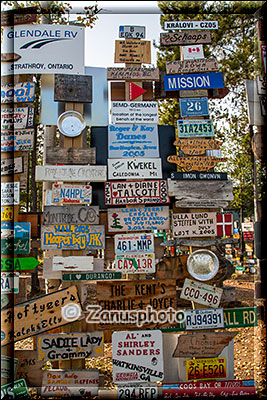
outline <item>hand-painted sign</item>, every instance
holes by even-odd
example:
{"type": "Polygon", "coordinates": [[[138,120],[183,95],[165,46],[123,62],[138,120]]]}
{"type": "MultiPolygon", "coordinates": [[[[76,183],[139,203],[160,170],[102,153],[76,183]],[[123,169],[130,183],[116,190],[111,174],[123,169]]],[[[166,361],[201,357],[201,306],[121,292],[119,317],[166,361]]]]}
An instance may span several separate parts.
{"type": "Polygon", "coordinates": [[[219,358],[202,358],[190,360],[186,360],[186,376],[187,380],[204,380],[202,379],[210,380],[227,378],[228,376],[226,362],[226,357],[221,357],[219,358]]]}
{"type": "Polygon", "coordinates": [[[65,225],[57,224],[54,225],[42,226],[41,229],[41,247],[43,250],[52,249],[74,249],[78,250],[93,249],[105,249],[105,229],[103,225],[86,225],[64,224],[65,225]]]}
{"type": "Polygon", "coordinates": [[[222,143],[223,142],[212,139],[192,138],[187,138],[183,139],[176,139],[174,143],[174,146],[179,147],[179,151],[180,149],[184,154],[189,155],[199,155],[206,154],[206,150],[219,149],[222,143]]]}
{"type": "Polygon", "coordinates": [[[92,256],[67,256],[69,257],[54,256],[53,259],[52,267],[53,271],[63,271],[67,272],[86,271],[93,271],[94,267],[94,257],[92,256]]]}
{"type": "Polygon", "coordinates": [[[159,122],[158,117],[158,103],[153,101],[145,102],[111,101],[111,120],[112,124],[133,123],[143,123],[156,124],[159,122]]]}
{"type": "Polygon", "coordinates": [[[221,72],[216,72],[212,73],[203,73],[183,75],[164,75],[164,87],[166,91],[179,90],[198,89],[202,89],[219,88],[224,87],[223,76],[221,72]]]}
{"type": "Polygon", "coordinates": [[[227,173],[223,172],[189,172],[191,173],[183,172],[171,172],[170,177],[173,180],[189,180],[193,181],[200,180],[205,180],[209,181],[218,180],[227,180],[227,173]]]}
{"type": "Polygon", "coordinates": [[[43,219],[43,224],[45,225],[62,224],[60,223],[67,224],[90,224],[95,225],[99,224],[99,206],[79,206],[73,205],[71,206],[60,206],[62,207],[54,206],[44,206],[43,219]]]}
{"type": "Polygon", "coordinates": [[[177,120],[178,134],[179,138],[196,137],[203,137],[201,136],[209,137],[214,136],[213,121],[211,120],[177,120]]]}
{"type": "Polygon", "coordinates": [[[151,42],[142,40],[115,40],[115,56],[114,63],[140,63],[151,64],[151,42]]]}
{"type": "Polygon", "coordinates": [[[216,308],[219,306],[220,300],[224,289],[219,288],[199,282],[186,278],[184,283],[180,297],[187,300],[193,301],[196,303],[204,305],[210,307],[216,308]]]}
{"type": "Polygon", "coordinates": [[[206,97],[198,98],[180,98],[179,101],[181,115],[182,119],[184,117],[204,116],[208,116],[209,115],[208,102],[208,98],[206,97]]]}
{"type": "Polygon", "coordinates": [[[161,229],[159,230],[169,229],[169,206],[153,206],[151,207],[126,208],[118,209],[116,208],[108,209],[108,232],[127,231],[137,231],[148,230],[161,229]]]}
{"type": "Polygon", "coordinates": [[[122,275],[121,272],[103,271],[105,272],[101,272],[77,273],[63,273],[62,276],[62,281],[67,281],[65,282],[74,281],[102,281],[120,279],[122,279],[122,275]]]}
{"type": "Polygon", "coordinates": [[[170,61],[166,62],[166,70],[167,74],[191,73],[200,72],[214,72],[218,71],[219,67],[216,58],[203,58],[203,59],[176,61],[170,61]]]}
{"type": "Polygon", "coordinates": [[[212,40],[211,33],[209,32],[188,31],[186,32],[174,32],[160,33],[160,44],[161,46],[174,45],[179,45],[200,44],[208,44],[212,43],[212,40]]]}
{"type": "Polygon", "coordinates": [[[110,180],[123,179],[127,179],[131,178],[140,179],[144,178],[147,179],[151,178],[162,179],[162,171],[161,158],[155,158],[151,159],[147,158],[134,158],[122,159],[108,159],[108,179],[110,180]]]}
{"type": "Polygon", "coordinates": [[[45,397],[55,397],[55,392],[59,398],[68,397],[72,398],[87,397],[91,398],[98,395],[99,379],[99,369],[84,369],[86,370],[76,369],[63,370],[57,369],[52,369],[50,370],[43,370],[43,378],[41,391],[41,395],[45,397]]]}
{"type": "Polygon", "coordinates": [[[163,366],[163,349],[162,332],[159,330],[143,331],[113,332],[112,337],[112,351],[113,373],[113,381],[116,383],[123,383],[148,381],[151,382],[162,381],[164,377],[163,366]]]}
{"type": "Polygon", "coordinates": [[[92,357],[103,356],[104,354],[104,332],[88,332],[86,333],[64,333],[56,334],[38,335],[37,340],[37,354],[38,360],[44,361],[45,360],[69,360],[92,357]]]}
{"type": "Polygon", "coordinates": [[[9,107],[3,108],[1,110],[1,130],[7,130],[20,129],[33,128],[34,126],[34,107],[30,106],[26,107],[17,107],[13,108],[9,107]]]}
{"type": "Polygon", "coordinates": [[[142,181],[132,181],[122,182],[124,181],[105,182],[105,204],[111,206],[115,205],[130,204],[167,203],[170,201],[167,195],[167,180],[144,180],[142,181]]]}
{"type": "Polygon", "coordinates": [[[14,207],[12,206],[4,206],[2,207],[1,208],[1,221],[13,221],[14,217],[14,207]]]}
{"type": "Polygon", "coordinates": [[[24,257],[22,258],[11,258],[1,259],[1,271],[26,271],[35,269],[39,263],[37,259],[33,257],[24,257]]]}
{"type": "Polygon", "coordinates": [[[59,159],[62,164],[72,165],[89,164],[96,164],[96,147],[90,148],[85,148],[63,147],[57,147],[47,146],[46,149],[46,156],[45,160],[47,164],[57,164],[59,159]]]}
{"type": "Polygon", "coordinates": [[[99,166],[101,165],[93,166],[94,165],[74,166],[69,165],[53,166],[48,165],[44,166],[36,166],[36,181],[46,181],[51,182],[55,181],[78,182],[84,182],[88,181],[95,182],[102,182],[106,181],[106,166],[99,166]]]}
{"type": "Polygon", "coordinates": [[[41,387],[43,370],[42,369],[45,363],[37,360],[37,350],[14,350],[14,356],[17,357],[18,361],[17,375],[17,379],[25,378],[26,382],[29,387],[41,387]],[[34,370],[34,373],[31,372],[34,370]]]}
{"type": "Polygon", "coordinates": [[[123,255],[127,253],[149,253],[154,252],[154,235],[147,233],[138,233],[134,234],[125,234],[115,235],[115,255],[123,255]]]}
{"type": "Polygon", "coordinates": [[[30,397],[25,379],[23,377],[22,379],[16,380],[7,384],[1,386],[1,397],[2,399],[6,398],[19,399],[19,400],[24,399],[29,399],[30,397]]]}
{"type": "Polygon", "coordinates": [[[216,231],[217,236],[232,236],[233,234],[233,214],[231,213],[217,213],[216,216],[216,221],[217,233],[216,231]]]}
{"type": "Polygon", "coordinates": [[[31,224],[26,222],[17,223],[9,222],[1,222],[1,254],[30,254],[30,244],[31,224]]]}
{"type": "Polygon", "coordinates": [[[32,129],[23,129],[21,130],[1,132],[1,151],[28,151],[33,149],[33,140],[34,130],[32,129]]]}
{"type": "Polygon", "coordinates": [[[53,184],[52,189],[52,202],[55,204],[86,204],[90,205],[92,198],[92,187],[89,185],[71,185],[57,184],[53,184]]]}
{"type": "Polygon", "coordinates": [[[137,254],[132,253],[128,254],[120,255],[115,255],[115,270],[119,272],[126,273],[132,273],[136,274],[141,273],[147,273],[145,274],[155,273],[155,257],[154,253],[148,254],[150,253],[139,253],[137,254]]]}
{"type": "Polygon", "coordinates": [[[4,324],[1,325],[1,345],[5,345],[13,341],[15,342],[41,333],[69,323],[79,319],[81,315],[81,308],[76,286],[72,286],[65,289],[54,292],[31,300],[27,302],[17,304],[13,307],[2,310],[1,317],[4,324]]]}
{"type": "Polygon", "coordinates": [[[190,309],[184,311],[185,315],[185,330],[189,330],[213,329],[224,328],[224,316],[222,307],[217,309],[190,309]]]}
{"type": "Polygon", "coordinates": [[[19,273],[17,272],[1,272],[1,293],[6,294],[8,293],[9,294],[13,293],[16,294],[19,292],[19,273]]]}
{"type": "Polygon", "coordinates": [[[216,213],[212,212],[201,212],[197,213],[174,213],[172,216],[172,229],[174,237],[194,237],[199,236],[203,237],[210,236],[216,236],[216,213]]]}
{"type": "Polygon", "coordinates": [[[218,164],[219,162],[223,162],[227,161],[227,158],[212,156],[189,156],[181,157],[177,155],[172,155],[167,157],[168,162],[177,164],[186,171],[188,172],[193,171],[208,171],[218,164]]]}
{"type": "Polygon", "coordinates": [[[204,56],[203,45],[199,44],[201,45],[194,44],[196,45],[192,45],[182,46],[182,52],[183,58],[184,60],[193,59],[200,59],[204,58],[204,56]]]}
{"type": "Polygon", "coordinates": [[[260,95],[266,95],[266,74],[265,76],[261,75],[257,75],[256,78],[257,90],[257,94],[260,95]]]}
{"type": "Polygon", "coordinates": [[[209,20],[204,21],[200,21],[192,20],[194,21],[186,20],[181,20],[177,21],[165,21],[164,24],[164,29],[167,30],[187,30],[194,29],[198,30],[207,29],[218,29],[219,25],[218,26],[218,21],[207,21],[209,20]]]}
{"type": "Polygon", "coordinates": [[[160,79],[159,76],[159,70],[160,69],[151,67],[152,68],[131,67],[123,68],[119,68],[109,67],[111,68],[107,68],[107,80],[118,80],[122,81],[127,79],[131,80],[150,81],[156,81],[160,79]]]}
{"type": "Polygon", "coordinates": [[[84,34],[85,28],[71,25],[53,25],[47,29],[47,25],[33,24],[4,28],[3,35],[2,52],[10,53],[10,49],[21,57],[14,62],[6,62],[2,69],[2,75],[23,74],[56,74],[60,73],[75,74],[84,74],[84,34]]]}
{"type": "Polygon", "coordinates": [[[131,39],[144,39],[145,37],[145,26],[134,26],[126,25],[124,26],[119,26],[119,36],[120,38],[131,39]]]}
{"type": "Polygon", "coordinates": [[[88,103],[92,103],[92,76],[86,75],[61,74],[55,74],[54,95],[54,101],[65,102],[73,102],[88,103]]]}
{"type": "Polygon", "coordinates": [[[21,157],[15,157],[17,158],[7,159],[2,159],[1,162],[1,175],[10,175],[22,173],[24,168],[23,163],[23,158],[21,157]]]}
{"type": "Polygon", "coordinates": [[[32,102],[34,101],[35,87],[35,83],[33,82],[21,82],[23,83],[9,84],[1,85],[1,103],[19,103],[32,102]]]}
{"type": "Polygon", "coordinates": [[[121,124],[117,125],[109,125],[108,130],[108,158],[125,158],[134,157],[155,158],[159,157],[158,129],[156,124],[121,124]]]}

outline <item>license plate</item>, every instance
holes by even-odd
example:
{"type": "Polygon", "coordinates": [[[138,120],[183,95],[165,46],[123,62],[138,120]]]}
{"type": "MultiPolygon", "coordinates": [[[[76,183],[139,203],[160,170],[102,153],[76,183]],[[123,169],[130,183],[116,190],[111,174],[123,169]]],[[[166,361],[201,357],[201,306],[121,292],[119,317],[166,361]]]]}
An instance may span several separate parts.
{"type": "Polygon", "coordinates": [[[117,386],[118,399],[156,399],[157,397],[158,389],[156,384],[151,383],[149,384],[140,384],[137,386],[117,386]]]}
{"type": "Polygon", "coordinates": [[[219,358],[213,358],[195,359],[186,361],[186,376],[187,380],[195,380],[227,378],[226,359],[224,356],[219,358]]]}
{"type": "Polygon", "coordinates": [[[178,136],[182,138],[193,137],[209,137],[214,136],[213,120],[179,120],[177,121],[178,131],[178,136]]]}
{"type": "Polygon", "coordinates": [[[216,309],[204,309],[186,310],[184,311],[185,315],[185,322],[186,330],[210,329],[220,328],[224,328],[224,321],[223,308],[216,309]]]}
{"type": "Polygon", "coordinates": [[[154,252],[154,238],[152,234],[133,234],[131,235],[124,234],[120,235],[115,235],[115,254],[136,253],[143,253],[154,252]]]}
{"type": "Polygon", "coordinates": [[[180,98],[179,100],[181,116],[183,119],[183,117],[192,116],[192,117],[199,116],[208,116],[209,114],[208,103],[208,99],[207,97],[204,97],[200,98],[180,98]]]}
{"type": "Polygon", "coordinates": [[[183,286],[181,294],[181,298],[195,302],[199,304],[206,305],[213,308],[218,308],[220,301],[223,291],[223,289],[215,287],[199,282],[194,281],[186,278],[183,286]]]}
{"type": "Polygon", "coordinates": [[[115,262],[115,269],[117,272],[128,273],[155,273],[155,258],[154,253],[149,254],[145,253],[144,254],[140,253],[141,254],[132,254],[120,255],[116,255],[115,262]]]}

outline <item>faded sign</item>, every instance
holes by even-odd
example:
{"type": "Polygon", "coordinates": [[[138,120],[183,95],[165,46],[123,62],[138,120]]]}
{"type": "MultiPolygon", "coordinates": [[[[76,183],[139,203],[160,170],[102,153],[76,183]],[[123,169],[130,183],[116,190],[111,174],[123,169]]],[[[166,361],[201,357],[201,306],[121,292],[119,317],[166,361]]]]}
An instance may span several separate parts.
{"type": "Polygon", "coordinates": [[[4,130],[1,134],[1,151],[28,151],[33,149],[33,140],[34,130],[32,129],[23,129],[19,130],[13,131],[12,130],[4,132],[4,130]]]}
{"type": "Polygon", "coordinates": [[[99,206],[73,205],[69,206],[65,205],[60,207],[56,206],[44,206],[43,219],[43,225],[64,224],[91,224],[95,225],[99,224],[99,206]]]}
{"type": "Polygon", "coordinates": [[[159,69],[157,68],[149,67],[151,68],[131,67],[123,68],[109,67],[111,68],[107,68],[107,80],[121,80],[119,81],[128,79],[133,80],[150,81],[159,80],[159,69]]]}
{"type": "Polygon", "coordinates": [[[7,130],[33,128],[34,126],[34,107],[32,106],[28,106],[26,107],[14,107],[16,108],[6,107],[1,109],[1,130],[7,130]]]}
{"type": "Polygon", "coordinates": [[[44,166],[36,166],[36,181],[43,181],[54,182],[52,181],[81,182],[89,181],[96,182],[102,182],[106,181],[106,166],[96,166],[92,165],[76,166],[61,165],[57,166],[46,165],[44,166]]]}
{"type": "Polygon", "coordinates": [[[172,217],[172,227],[173,235],[180,238],[198,236],[202,237],[209,236],[216,236],[216,212],[197,212],[195,213],[174,213],[172,217]]]}

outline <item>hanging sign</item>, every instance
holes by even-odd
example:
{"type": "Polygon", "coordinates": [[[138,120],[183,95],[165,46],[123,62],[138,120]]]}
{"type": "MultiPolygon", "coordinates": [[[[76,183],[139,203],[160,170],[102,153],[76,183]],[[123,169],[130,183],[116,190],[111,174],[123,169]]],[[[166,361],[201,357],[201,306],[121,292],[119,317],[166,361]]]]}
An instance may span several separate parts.
{"type": "Polygon", "coordinates": [[[23,129],[21,130],[7,131],[3,131],[1,134],[1,152],[4,151],[29,151],[33,149],[33,140],[34,130],[32,129],[23,129]]]}
{"type": "Polygon", "coordinates": [[[37,259],[33,257],[25,257],[21,258],[11,258],[1,259],[1,271],[23,271],[34,270],[37,266],[39,263],[37,259]]]}
{"type": "Polygon", "coordinates": [[[102,225],[76,225],[66,224],[62,225],[58,224],[59,225],[55,225],[41,226],[41,247],[43,250],[54,249],[74,250],[97,249],[105,249],[105,227],[102,225]]]}
{"type": "Polygon", "coordinates": [[[70,282],[74,281],[104,281],[109,280],[113,281],[117,279],[122,279],[122,275],[121,272],[103,271],[105,272],[93,272],[83,273],[85,272],[77,273],[63,273],[62,276],[62,281],[70,282]]]}
{"type": "Polygon", "coordinates": [[[119,36],[120,38],[131,39],[144,39],[145,37],[145,26],[134,26],[126,25],[124,26],[119,26],[119,36]]]}
{"type": "Polygon", "coordinates": [[[212,73],[203,73],[183,75],[164,75],[164,89],[167,91],[177,90],[200,89],[221,88],[224,87],[223,76],[222,72],[216,72],[212,73]]]}
{"type": "Polygon", "coordinates": [[[183,59],[186,60],[196,59],[200,59],[204,58],[204,56],[203,45],[199,44],[201,45],[194,44],[196,45],[192,45],[182,46],[182,51],[183,59]]]}
{"type": "Polygon", "coordinates": [[[160,203],[167,203],[170,201],[167,192],[167,180],[144,180],[142,181],[132,181],[122,182],[124,181],[105,182],[105,204],[108,205],[135,204],[160,203]]]}
{"type": "Polygon", "coordinates": [[[11,293],[15,294],[19,293],[19,273],[17,272],[1,272],[1,293],[6,294],[11,294],[11,293]]]}
{"type": "Polygon", "coordinates": [[[10,222],[1,222],[1,254],[30,254],[30,244],[31,224],[27,222],[19,222],[21,223],[15,222],[16,223],[10,222]]]}
{"type": "Polygon", "coordinates": [[[91,224],[95,225],[99,224],[99,206],[88,206],[76,205],[66,206],[66,205],[61,207],[55,206],[44,206],[43,217],[43,224],[46,225],[61,224],[59,223],[68,224],[91,224]]]}
{"type": "Polygon", "coordinates": [[[205,116],[209,116],[208,102],[208,98],[206,97],[202,97],[198,98],[180,98],[179,101],[181,117],[186,117],[205,116]]]}
{"type": "Polygon", "coordinates": [[[8,107],[4,108],[1,109],[1,130],[8,130],[32,128],[34,127],[34,110],[35,110],[33,106],[28,106],[26,107],[18,107],[12,108],[8,107]]]}
{"type": "Polygon", "coordinates": [[[1,26],[11,26],[28,23],[32,23],[37,21],[37,7],[25,7],[27,8],[22,8],[9,10],[5,11],[1,11],[1,26]]]}
{"type": "Polygon", "coordinates": [[[4,206],[2,207],[1,208],[1,221],[12,221],[14,218],[14,207],[12,206],[4,206]]]}
{"type": "Polygon", "coordinates": [[[222,143],[223,142],[212,139],[192,138],[187,138],[183,139],[177,139],[173,144],[181,150],[184,154],[189,155],[197,155],[206,154],[206,150],[219,149],[222,143]]]}
{"type": "Polygon", "coordinates": [[[217,72],[219,69],[218,63],[216,59],[217,58],[203,58],[201,59],[190,60],[186,60],[180,61],[181,60],[174,61],[170,61],[166,62],[166,73],[169,74],[183,74],[181,73],[188,74],[186,73],[217,72]]]}
{"type": "Polygon", "coordinates": [[[172,45],[178,45],[199,44],[208,44],[212,43],[212,37],[210,32],[186,31],[188,32],[174,32],[160,33],[160,44],[161,46],[172,45]]]}
{"type": "Polygon", "coordinates": [[[4,206],[14,205],[18,205],[20,201],[20,182],[1,182],[1,205],[4,206]]]}
{"type": "Polygon", "coordinates": [[[155,257],[154,253],[148,254],[150,253],[141,253],[137,254],[131,253],[129,254],[119,255],[115,255],[115,270],[119,272],[126,273],[132,273],[136,274],[140,273],[144,273],[148,274],[156,272],[155,267],[155,257]]]}
{"type": "Polygon", "coordinates": [[[159,157],[158,128],[156,124],[120,124],[116,125],[109,125],[108,130],[108,158],[125,158],[134,157],[155,158],[159,157]]]}
{"type": "Polygon", "coordinates": [[[102,166],[98,165],[95,166],[91,165],[78,166],[64,165],[54,166],[46,165],[44,166],[36,166],[36,181],[41,181],[51,182],[55,181],[78,182],[83,182],[87,181],[96,182],[103,182],[107,180],[106,173],[106,166],[102,166]]]}
{"type": "Polygon", "coordinates": [[[147,253],[154,252],[154,238],[153,234],[141,233],[134,234],[125,234],[115,235],[115,255],[124,255],[127,253],[147,253]]]}
{"type": "Polygon", "coordinates": [[[218,21],[200,21],[192,20],[194,21],[186,20],[181,20],[177,21],[165,21],[164,24],[164,29],[167,30],[186,30],[195,29],[199,30],[206,29],[217,29],[219,28],[218,21]]]}
{"type": "Polygon", "coordinates": [[[35,87],[35,83],[33,82],[21,82],[23,83],[9,84],[1,85],[1,103],[19,103],[32,102],[34,101],[35,87]]]}
{"type": "Polygon", "coordinates": [[[53,184],[52,189],[52,203],[59,205],[64,204],[85,204],[90,205],[92,200],[92,187],[89,185],[73,185],[57,184],[53,184]]]}
{"type": "Polygon", "coordinates": [[[134,231],[151,230],[158,229],[162,230],[165,229],[169,229],[169,206],[152,206],[154,207],[122,208],[116,208],[108,209],[108,232],[125,231],[134,231]]]}
{"type": "Polygon", "coordinates": [[[210,236],[216,236],[216,212],[200,212],[198,213],[174,213],[172,216],[172,229],[174,237],[178,237],[182,238],[187,237],[194,237],[199,236],[203,237],[210,236]]]}
{"type": "Polygon", "coordinates": [[[116,383],[123,383],[148,381],[153,382],[162,381],[164,377],[163,366],[163,349],[162,332],[159,330],[143,331],[113,332],[112,337],[112,351],[113,373],[113,381],[116,383]]]}
{"type": "Polygon", "coordinates": [[[115,40],[115,56],[114,63],[140,63],[151,64],[151,42],[142,40],[115,40]]]}
{"type": "Polygon", "coordinates": [[[1,175],[10,175],[22,173],[24,169],[23,162],[23,157],[15,157],[17,158],[7,159],[2,159],[1,162],[1,175]]]}
{"type": "Polygon", "coordinates": [[[223,162],[227,161],[227,158],[211,156],[189,156],[181,157],[177,155],[172,155],[167,157],[167,161],[171,163],[174,163],[178,165],[186,171],[188,172],[193,171],[208,171],[214,167],[220,162],[223,162]]]}
{"type": "Polygon", "coordinates": [[[144,178],[147,179],[151,178],[162,179],[162,171],[161,158],[155,158],[151,159],[147,158],[130,158],[126,159],[108,159],[108,180],[125,179],[133,178],[136,179],[140,179],[144,178]]]}
{"type": "Polygon", "coordinates": [[[182,138],[193,137],[210,137],[214,136],[213,120],[177,120],[178,133],[178,137],[182,138]]]}
{"type": "Polygon", "coordinates": [[[186,379],[189,380],[204,380],[202,379],[210,380],[227,378],[228,376],[226,362],[226,357],[220,357],[218,358],[203,358],[190,360],[186,360],[186,379]]]}
{"type": "Polygon", "coordinates": [[[158,117],[158,103],[151,101],[145,102],[111,101],[111,120],[112,124],[135,123],[143,123],[156,124],[159,122],[158,117]]]}
{"type": "Polygon", "coordinates": [[[116,80],[122,81],[127,80],[150,81],[157,81],[160,79],[159,74],[159,70],[160,69],[151,67],[149,68],[134,67],[118,68],[114,67],[111,67],[107,68],[107,80],[115,81],[116,80]]]}
{"type": "Polygon", "coordinates": [[[216,308],[219,306],[220,300],[224,289],[219,288],[199,282],[186,278],[184,283],[180,297],[187,300],[193,301],[196,303],[204,305],[209,307],[216,308]]]}

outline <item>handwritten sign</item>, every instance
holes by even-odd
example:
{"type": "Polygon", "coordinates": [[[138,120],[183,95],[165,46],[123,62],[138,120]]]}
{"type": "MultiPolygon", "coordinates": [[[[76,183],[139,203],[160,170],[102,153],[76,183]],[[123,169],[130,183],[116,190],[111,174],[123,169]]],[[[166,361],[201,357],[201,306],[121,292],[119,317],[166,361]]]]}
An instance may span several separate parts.
{"type": "Polygon", "coordinates": [[[145,102],[141,102],[111,101],[111,120],[112,124],[133,123],[143,123],[156,124],[159,122],[158,117],[158,103],[153,101],[145,102]]]}
{"type": "Polygon", "coordinates": [[[117,208],[108,209],[108,228],[109,232],[124,231],[137,231],[158,229],[162,230],[165,229],[169,229],[169,206],[152,206],[154,207],[130,208],[117,209],[117,208]]]}
{"type": "Polygon", "coordinates": [[[195,44],[194,45],[190,45],[182,46],[182,52],[183,58],[184,60],[193,59],[200,59],[204,58],[203,44],[195,44]]]}
{"type": "Polygon", "coordinates": [[[142,181],[132,181],[122,182],[124,181],[105,182],[105,204],[108,205],[136,204],[159,203],[169,203],[169,198],[167,194],[167,180],[144,180],[142,181]]]}
{"type": "Polygon", "coordinates": [[[186,360],[186,378],[189,380],[218,379],[228,378],[228,375],[226,361],[226,357],[221,357],[219,358],[202,358],[190,360],[186,360]]]}
{"type": "Polygon", "coordinates": [[[17,379],[25,378],[26,382],[29,387],[41,387],[43,371],[42,368],[45,362],[37,360],[37,350],[15,350],[14,353],[18,360],[17,379]],[[34,369],[34,374],[33,372],[34,369]]]}
{"type": "Polygon", "coordinates": [[[69,360],[100,356],[104,356],[104,336],[103,332],[88,332],[86,333],[64,333],[56,334],[38,335],[37,340],[37,356],[39,361],[52,360],[69,360]]]}
{"type": "Polygon", "coordinates": [[[20,182],[1,182],[1,205],[4,206],[14,205],[18,205],[20,201],[20,182]]]}
{"type": "Polygon", "coordinates": [[[123,40],[115,40],[115,56],[114,63],[140,63],[151,64],[151,45],[150,41],[136,40],[129,40],[131,41],[123,40]]]}
{"type": "Polygon", "coordinates": [[[166,70],[167,74],[174,74],[185,73],[183,74],[198,72],[215,72],[219,70],[218,61],[214,58],[201,58],[203,59],[176,61],[170,61],[166,62],[166,70]]]}
{"type": "Polygon", "coordinates": [[[113,373],[113,381],[116,383],[123,383],[147,381],[152,382],[160,381],[164,379],[163,364],[163,349],[162,332],[158,330],[148,331],[140,331],[118,332],[113,332],[112,337],[112,351],[113,373]]]}
{"type": "Polygon", "coordinates": [[[219,306],[220,300],[224,289],[219,288],[186,278],[184,283],[180,297],[187,300],[193,301],[196,303],[204,305],[209,307],[216,308],[219,306]]]}
{"type": "Polygon", "coordinates": [[[216,212],[201,212],[199,213],[174,213],[172,216],[172,226],[173,236],[182,238],[186,237],[193,237],[200,236],[204,237],[209,236],[216,236],[216,212]]]}
{"type": "Polygon", "coordinates": [[[108,158],[124,158],[135,157],[154,158],[159,157],[158,129],[156,124],[121,124],[117,125],[109,125],[108,130],[108,158]]]}
{"type": "Polygon", "coordinates": [[[12,26],[22,24],[27,24],[38,21],[37,20],[37,7],[26,7],[26,8],[7,10],[9,11],[2,11],[1,14],[1,25],[4,26],[12,26]]]}
{"type": "Polygon", "coordinates": [[[115,81],[116,80],[122,81],[127,79],[131,80],[150,81],[157,81],[160,79],[159,74],[159,69],[157,68],[152,67],[148,68],[134,67],[120,68],[111,67],[107,68],[107,80],[115,81]]]}
{"type": "Polygon", "coordinates": [[[52,189],[52,203],[57,204],[86,204],[90,205],[92,198],[92,187],[89,185],[73,185],[57,184],[53,184],[52,189]]]}
{"type": "Polygon", "coordinates": [[[85,225],[65,224],[61,225],[56,223],[55,225],[41,226],[41,247],[43,250],[54,249],[84,250],[87,249],[105,249],[105,227],[102,225],[85,225]]]}
{"type": "Polygon", "coordinates": [[[131,253],[132,254],[120,255],[115,255],[115,270],[119,272],[126,273],[146,273],[148,274],[156,272],[155,269],[155,257],[154,253],[135,254],[131,253]]]}
{"type": "Polygon", "coordinates": [[[31,224],[26,222],[17,223],[9,222],[1,222],[1,254],[30,254],[30,242],[31,224]]]}
{"type": "Polygon", "coordinates": [[[79,319],[81,315],[81,311],[79,299],[76,286],[72,286],[65,289],[54,292],[14,306],[14,307],[6,309],[1,311],[1,316],[3,323],[1,327],[1,345],[5,345],[14,340],[14,342],[27,338],[69,323],[79,319]],[[74,317],[69,303],[71,303],[74,311],[75,308],[77,316],[74,317]],[[80,313],[77,312],[80,308],[80,313]]]}
{"type": "Polygon", "coordinates": [[[12,221],[14,217],[14,210],[13,206],[4,206],[2,207],[1,208],[1,221],[12,221]]]}
{"type": "Polygon", "coordinates": [[[220,141],[215,140],[211,139],[193,138],[187,138],[183,139],[179,139],[175,140],[174,145],[174,146],[179,147],[179,148],[184,154],[189,155],[197,155],[206,154],[206,150],[219,149],[222,142],[220,141]]]}
{"type": "Polygon", "coordinates": [[[208,98],[206,97],[200,97],[198,98],[180,98],[179,101],[181,117],[190,117],[203,116],[207,116],[209,115],[208,102],[208,98]]]}
{"type": "Polygon", "coordinates": [[[192,31],[188,31],[186,32],[174,32],[160,33],[160,44],[161,46],[174,45],[178,45],[199,44],[208,44],[212,43],[212,38],[211,33],[207,31],[208,32],[202,31],[204,32],[192,31]]]}
{"type": "Polygon", "coordinates": [[[55,181],[78,182],[92,181],[93,182],[103,182],[107,180],[106,171],[106,166],[99,166],[101,165],[94,166],[90,165],[84,166],[77,166],[67,165],[53,166],[47,165],[45,166],[36,166],[36,181],[44,181],[51,182],[55,181]]]}
{"type": "Polygon", "coordinates": [[[178,135],[180,138],[195,137],[203,137],[201,136],[209,137],[214,136],[213,120],[177,120],[178,135]]]}
{"type": "Polygon", "coordinates": [[[92,256],[70,256],[66,257],[54,256],[53,258],[52,267],[53,271],[66,271],[70,272],[83,271],[93,271],[94,267],[94,257],[92,256]]]}
{"type": "Polygon", "coordinates": [[[34,107],[30,106],[26,107],[19,107],[12,108],[8,107],[4,108],[1,109],[1,130],[18,129],[33,128],[34,126],[34,107]]]}
{"type": "Polygon", "coordinates": [[[178,165],[186,171],[190,172],[191,171],[208,171],[214,167],[220,162],[224,162],[227,161],[227,158],[212,156],[189,156],[181,157],[176,155],[172,155],[167,157],[167,161],[171,163],[174,163],[178,165]]]}
{"type": "Polygon", "coordinates": [[[19,103],[32,102],[34,101],[35,87],[35,83],[33,82],[21,82],[23,83],[9,84],[1,85],[1,103],[19,103]]]}
{"type": "Polygon", "coordinates": [[[69,206],[60,206],[62,207],[54,206],[44,206],[43,219],[43,224],[46,225],[61,224],[59,223],[68,224],[91,224],[95,225],[99,224],[99,206],[88,206],[73,205],[69,206]]]}
{"type": "Polygon", "coordinates": [[[125,234],[115,235],[115,254],[120,255],[124,255],[127,253],[149,253],[154,252],[154,238],[153,234],[141,233],[134,234],[125,234]]]}
{"type": "Polygon", "coordinates": [[[1,293],[5,294],[9,293],[10,294],[12,293],[17,294],[19,291],[19,273],[17,272],[1,272],[1,293]]]}
{"type": "Polygon", "coordinates": [[[216,72],[212,73],[203,73],[183,75],[164,75],[164,88],[166,91],[187,90],[204,89],[219,88],[224,87],[223,76],[221,72],[216,72]]]}
{"type": "Polygon", "coordinates": [[[9,159],[2,159],[1,162],[1,175],[5,175],[18,174],[22,172],[23,172],[23,158],[21,157],[15,157],[17,158],[9,159]]]}
{"type": "Polygon", "coordinates": [[[8,131],[3,131],[1,134],[1,151],[28,151],[33,149],[33,140],[34,130],[32,129],[24,129],[20,130],[8,131]]]}
{"type": "Polygon", "coordinates": [[[122,159],[108,159],[108,180],[124,179],[135,178],[135,179],[146,178],[146,179],[153,178],[162,178],[162,171],[161,158],[155,158],[151,159],[147,158],[134,158],[122,159]]]}
{"type": "Polygon", "coordinates": [[[200,21],[192,20],[194,21],[186,20],[180,20],[178,21],[165,21],[164,24],[164,29],[167,30],[187,30],[194,29],[198,30],[207,29],[218,29],[219,25],[218,26],[218,21],[200,21]]]}

